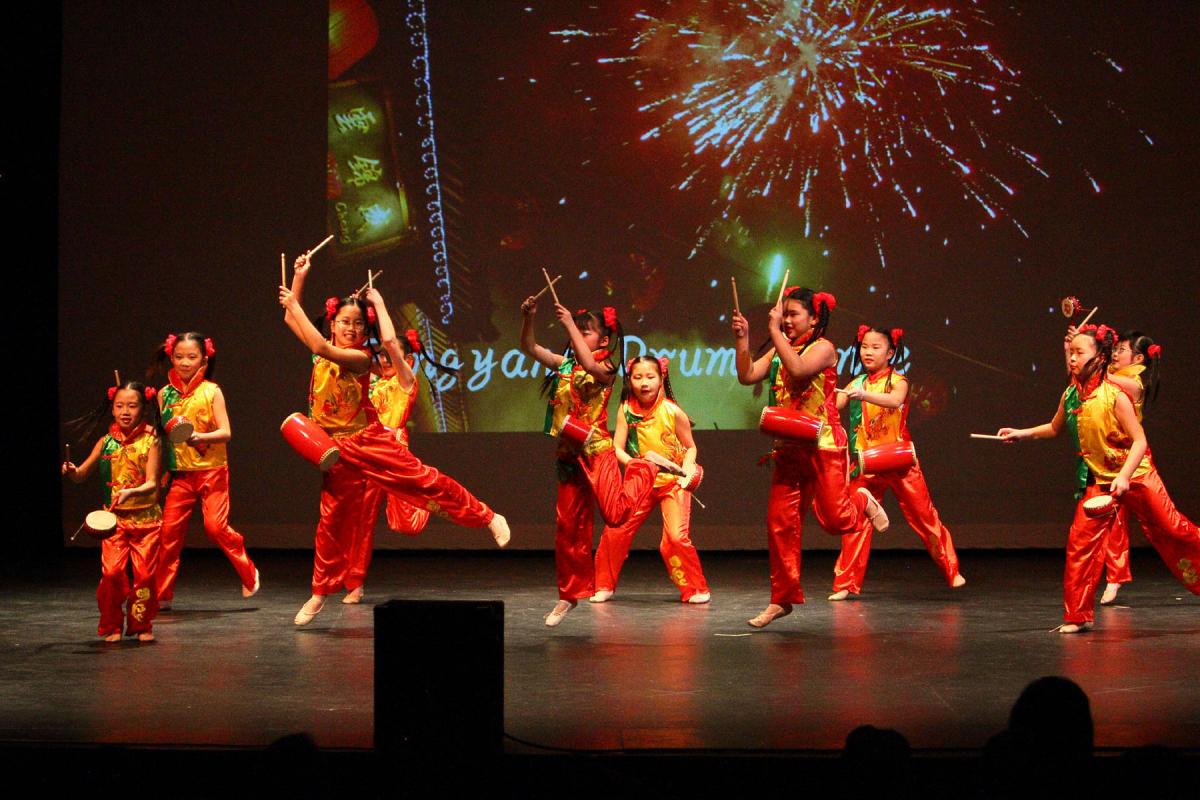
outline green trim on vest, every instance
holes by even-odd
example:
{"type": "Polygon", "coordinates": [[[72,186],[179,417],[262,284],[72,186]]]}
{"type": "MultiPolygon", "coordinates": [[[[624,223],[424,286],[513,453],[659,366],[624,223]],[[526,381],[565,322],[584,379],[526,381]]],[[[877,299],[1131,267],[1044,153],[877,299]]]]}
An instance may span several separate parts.
{"type": "Polygon", "coordinates": [[[781,360],[777,354],[772,357],[770,365],[768,378],[769,394],[769,405],[774,406],[778,406],[779,402],[775,387],[778,374],[781,367],[781,360]]]}
{"type": "MultiPolygon", "coordinates": [[[[863,404],[861,399],[850,399],[847,404],[849,424],[847,428],[849,435],[848,450],[851,467],[850,474],[851,478],[857,477],[859,472],[859,465],[857,455],[858,450],[857,443],[857,432],[863,420],[863,404]]],[[[862,373],[847,385],[847,390],[864,385],[866,380],[866,373],[862,373]]]]}
{"type": "Polygon", "coordinates": [[[1081,445],[1078,428],[1078,414],[1083,404],[1079,396],[1077,385],[1072,384],[1067,390],[1063,399],[1063,406],[1067,428],[1070,434],[1077,454],[1074,479],[1075,483],[1075,498],[1080,499],[1086,490],[1089,469],[1086,462],[1081,453],[1081,445]]]}
{"type": "Polygon", "coordinates": [[[120,450],[121,446],[111,434],[105,436],[101,450],[101,457],[98,465],[100,478],[102,482],[103,504],[106,508],[112,504],[112,471],[111,458],[113,454],[120,450]]]}
{"type": "Polygon", "coordinates": [[[565,379],[570,380],[570,376],[574,369],[575,363],[574,358],[566,357],[557,370],[555,379],[548,392],[549,399],[547,403],[544,421],[543,433],[552,436],[554,411],[554,401],[557,397],[560,382],[565,379]]]}

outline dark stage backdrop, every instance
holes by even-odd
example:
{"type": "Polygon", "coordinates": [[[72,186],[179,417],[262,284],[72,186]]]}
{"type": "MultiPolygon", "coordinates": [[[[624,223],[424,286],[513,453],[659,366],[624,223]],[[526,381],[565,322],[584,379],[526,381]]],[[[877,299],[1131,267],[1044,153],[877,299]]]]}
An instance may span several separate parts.
{"type": "MultiPolygon", "coordinates": [[[[761,548],[768,469],[755,464],[769,442],[752,429],[765,397],[731,378],[728,278],[736,275],[755,342],[764,336],[767,304],[782,279],[834,291],[840,301],[830,336],[843,349],[842,382],[857,372],[851,336],[863,320],[908,331],[905,363],[917,395],[909,421],[935,501],[961,547],[1061,546],[1072,508],[1068,441],[1006,447],[968,440],[967,433],[1047,420],[1063,387],[1060,298],[1076,294],[1110,326],[1142,326],[1164,345],[1164,384],[1147,426],[1158,466],[1184,513],[1200,517],[1200,496],[1191,463],[1199,431],[1187,376],[1200,355],[1192,324],[1197,290],[1195,38],[1200,12],[1190,3],[961,3],[988,17],[963,16],[967,41],[984,44],[1011,69],[987,88],[947,80],[941,96],[894,64],[897,103],[875,129],[854,100],[813,123],[697,153],[696,130],[740,122],[687,95],[697,81],[728,80],[736,100],[758,90],[729,71],[768,39],[759,17],[731,14],[726,3],[577,3],[338,0],[325,3],[68,4],[64,12],[61,128],[59,397],[64,419],[87,409],[102,395],[114,369],[139,375],[166,332],[195,328],[213,337],[232,420],[233,523],[258,547],[311,547],[320,476],[288,449],[276,431],[283,416],[304,408],[309,359],[281,322],[275,295],[280,251],[293,256],[333,232],[336,241],[317,258],[306,304],[361,285],[368,267],[385,270],[378,285],[394,307],[462,372],[425,388],[414,420],[413,451],[458,478],[511,519],[516,547],[552,548],[553,443],[541,435],[540,377],[515,352],[521,298],[538,288],[542,266],[564,277],[558,288],[568,306],[617,307],[634,351],[670,355],[678,399],[694,419],[706,476],[693,534],[700,548],[761,548]],[[870,128],[874,147],[892,142],[891,158],[873,162],[863,144],[870,128]],[[911,136],[915,118],[929,136],[911,136]]],[[[381,547],[486,547],[487,536],[436,522],[419,538],[380,535],[381,547]]],[[[66,486],[62,529],[69,534],[98,498],[97,486],[66,486]]],[[[539,341],[558,348],[562,339],[545,304],[539,310],[539,341]]],[[[878,546],[920,546],[899,525],[878,546]]],[[[811,523],[810,545],[836,546],[811,523]]],[[[205,542],[195,524],[188,544],[205,542]]]]}

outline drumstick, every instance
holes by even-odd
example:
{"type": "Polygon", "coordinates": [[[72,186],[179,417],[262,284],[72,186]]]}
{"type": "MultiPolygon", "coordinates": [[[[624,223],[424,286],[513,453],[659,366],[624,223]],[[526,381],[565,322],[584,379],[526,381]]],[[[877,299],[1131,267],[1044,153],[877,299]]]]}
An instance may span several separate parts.
{"type": "Polygon", "coordinates": [[[114,369],[114,374],[115,384],[118,389],[121,385],[121,381],[120,376],[118,370],[114,369]]]}
{"type": "Polygon", "coordinates": [[[785,290],[787,285],[787,281],[790,273],[790,268],[786,269],[781,284],[776,305],[780,305],[783,300],[785,290]]]}
{"type": "Polygon", "coordinates": [[[65,446],[66,456],[66,461],[69,463],[71,459],[70,450],[70,444],[66,442],[65,446]]]}
{"type": "Polygon", "coordinates": [[[740,307],[735,276],[731,276],[731,286],[735,313],[740,314],[740,307]]]}
{"type": "Polygon", "coordinates": [[[372,284],[373,280],[378,278],[382,274],[383,270],[379,270],[372,276],[370,271],[368,271],[368,283],[365,284],[353,293],[356,297],[359,295],[368,288],[373,288],[372,284]]]}
{"type": "Polygon", "coordinates": [[[548,291],[553,285],[555,283],[561,279],[563,275],[559,275],[546,287],[542,288],[538,293],[533,296],[533,300],[535,301],[548,291]]]}
{"type": "Polygon", "coordinates": [[[990,440],[994,440],[1003,441],[1004,437],[997,435],[971,433],[969,438],[977,439],[990,440]]]}
{"type": "Polygon", "coordinates": [[[837,393],[846,394],[850,391],[849,389],[841,388],[835,388],[835,392],[837,393]]]}
{"type": "Polygon", "coordinates": [[[312,254],[313,255],[331,241],[334,237],[331,233],[315,247],[308,251],[307,255],[311,258],[312,254]]]}
{"type": "Polygon", "coordinates": [[[81,524],[70,538],[69,543],[75,542],[74,541],[78,535],[82,530],[85,524],[81,524]]]}
{"type": "Polygon", "coordinates": [[[692,498],[701,508],[706,510],[706,507],[695,494],[693,491],[692,498]]]}
{"type": "Polygon", "coordinates": [[[1098,310],[1098,306],[1092,309],[1080,324],[1076,326],[1076,330],[1082,329],[1092,317],[1098,310]]]}
{"type": "Polygon", "coordinates": [[[542,270],[547,283],[547,287],[550,291],[556,305],[561,305],[561,304],[547,270],[543,266],[542,270]]]}
{"type": "Polygon", "coordinates": [[[285,254],[281,251],[281,286],[287,286],[286,275],[286,267],[285,254]]]}

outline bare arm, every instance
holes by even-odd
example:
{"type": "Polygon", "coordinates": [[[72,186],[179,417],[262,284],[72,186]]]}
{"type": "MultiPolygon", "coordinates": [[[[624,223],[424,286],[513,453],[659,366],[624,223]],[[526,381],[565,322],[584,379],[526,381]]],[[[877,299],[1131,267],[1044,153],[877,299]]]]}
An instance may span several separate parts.
{"type": "Polygon", "coordinates": [[[1147,441],[1142,426],[1138,421],[1131,401],[1123,394],[1117,394],[1114,410],[1117,419],[1123,430],[1132,437],[1133,442],[1121,470],[1112,483],[1112,493],[1118,497],[1128,491],[1131,479],[1147,450],[1147,441]]]}
{"type": "Polygon", "coordinates": [[[365,297],[375,310],[380,330],[380,342],[396,371],[400,388],[407,393],[415,383],[415,375],[399,342],[395,327],[391,319],[382,296],[377,290],[372,287],[366,290],[365,297]]]}
{"type": "Polygon", "coordinates": [[[843,407],[847,399],[858,399],[885,408],[899,408],[904,405],[909,389],[909,385],[907,379],[899,379],[893,383],[892,389],[885,393],[865,391],[861,385],[843,394],[840,393],[837,399],[839,410],[843,407]]]}
{"type": "Polygon", "coordinates": [[[732,313],[732,328],[735,338],[735,363],[739,383],[743,385],[753,385],[768,377],[770,370],[770,364],[775,353],[774,349],[770,349],[762,356],[754,360],[749,350],[749,327],[748,322],[737,310],[732,313]]]}
{"type": "Polygon", "coordinates": [[[1065,413],[1063,401],[1061,397],[1056,412],[1050,422],[1030,428],[1018,429],[1005,427],[998,430],[997,434],[1007,443],[1028,439],[1040,439],[1053,438],[1059,435],[1065,426],[1065,413]]]}
{"type": "Polygon", "coordinates": [[[1110,374],[1106,377],[1127,393],[1132,400],[1136,402],[1141,400],[1144,390],[1141,382],[1134,378],[1123,376],[1110,374]]]}
{"type": "MultiPolygon", "coordinates": [[[[302,295],[305,278],[311,264],[308,254],[302,254],[295,260],[291,287],[291,292],[295,297],[298,304],[302,306],[302,295]]],[[[303,340],[303,336],[297,324],[291,311],[285,306],[284,311],[284,320],[293,333],[303,340]]]]}
{"type": "Polygon", "coordinates": [[[687,449],[681,466],[688,477],[694,473],[698,450],[692,432],[691,422],[688,416],[680,408],[675,415],[675,433],[680,443],[687,449]]]}
{"type": "Polygon", "coordinates": [[[626,451],[626,447],[628,436],[628,425],[624,412],[619,410],[617,416],[617,421],[613,439],[615,454],[620,464],[627,465],[633,458],[626,451]]]}
{"type": "Polygon", "coordinates": [[[615,376],[615,372],[612,366],[606,362],[598,362],[594,357],[589,346],[574,321],[573,316],[567,308],[558,303],[555,308],[556,316],[567,332],[569,337],[576,361],[580,367],[594,378],[602,385],[607,386],[613,383],[615,376]]]}
{"type": "Polygon", "coordinates": [[[77,466],[68,460],[62,463],[62,474],[68,476],[72,482],[79,484],[86,480],[95,468],[100,457],[104,437],[98,439],[91,452],[82,464],[77,466]]]}
{"type": "Polygon", "coordinates": [[[520,350],[547,368],[556,370],[563,364],[564,357],[536,343],[533,327],[533,319],[536,312],[536,303],[531,295],[521,305],[523,316],[520,338],[520,350]]]}
{"type": "Polygon", "coordinates": [[[296,296],[290,289],[280,288],[280,304],[291,314],[289,325],[306,347],[314,354],[359,374],[366,372],[370,367],[370,356],[361,350],[336,347],[323,336],[303,313],[296,296]]]}

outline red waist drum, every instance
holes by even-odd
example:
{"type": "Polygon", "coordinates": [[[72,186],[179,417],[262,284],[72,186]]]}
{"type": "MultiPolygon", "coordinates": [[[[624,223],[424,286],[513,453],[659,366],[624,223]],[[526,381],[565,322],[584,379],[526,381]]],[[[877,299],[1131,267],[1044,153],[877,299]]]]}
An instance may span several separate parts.
{"type": "Polygon", "coordinates": [[[694,464],[694,472],[690,480],[685,481],[684,477],[680,477],[679,480],[683,489],[690,492],[694,492],[702,482],[704,471],[702,465],[694,464]]]}
{"type": "Polygon", "coordinates": [[[560,433],[561,437],[582,447],[586,447],[595,435],[595,431],[593,427],[573,417],[569,416],[564,419],[560,433]]]}
{"type": "Polygon", "coordinates": [[[1113,496],[1106,494],[1101,494],[1089,498],[1083,501],[1083,508],[1085,515],[1091,518],[1105,517],[1113,514],[1116,512],[1118,504],[1113,496]]]}
{"type": "Polygon", "coordinates": [[[98,540],[103,540],[113,535],[116,531],[118,521],[116,515],[110,511],[101,509],[91,512],[86,516],[83,526],[85,532],[90,536],[98,540]]]}
{"type": "Polygon", "coordinates": [[[759,429],[763,433],[777,438],[807,442],[816,442],[824,431],[826,422],[806,412],[774,406],[764,408],[760,417],[759,429]]]}
{"type": "Polygon", "coordinates": [[[907,469],[917,464],[915,449],[911,441],[899,441],[878,445],[858,451],[857,456],[861,474],[874,474],[907,469]]]}
{"type": "Polygon", "coordinates": [[[281,425],[281,433],[290,446],[304,459],[317,466],[323,471],[330,469],[337,461],[340,456],[340,451],[330,436],[318,425],[299,411],[287,417],[281,425]]]}
{"type": "Polygon", "coordinates": [[[180,444],[185,442],[191,437],[194,432],[194,425],[185,417],[180,415],[176,415],[166,422],[164,426],[168,439],[175,444],[180,444]]]}

